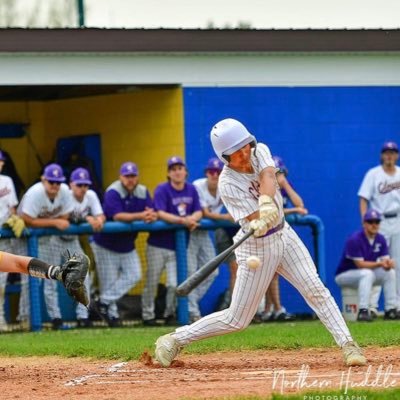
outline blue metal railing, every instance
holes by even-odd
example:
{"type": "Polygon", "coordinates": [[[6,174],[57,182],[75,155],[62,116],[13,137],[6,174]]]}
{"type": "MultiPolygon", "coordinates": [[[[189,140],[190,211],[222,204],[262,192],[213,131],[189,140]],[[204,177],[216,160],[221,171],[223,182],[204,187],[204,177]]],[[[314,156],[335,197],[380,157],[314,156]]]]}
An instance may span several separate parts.
{"type": "MultiPolygon", "coordinates": [[[[176,237],[176,253],[178,285],[187,278],[186,241],[186,229],[181,225],[169,224],[159,221],[149,224],[142,222],[136,221],[131,223],[113,222],[105,222],[102,232],[109,233],[136,232],[147,232],[165,230],[174,230],[176,237]]],[[[314,247],[316,262],[321,279],[325,282],[326,276],[325,264],[324,229],[322,221],[315,215],[300,216],[296,215],[289,215],[286,220],[292,225],[303,225],[310,226],[312,230],[314,241],[314,247]]],[[[34,257],[38,257],[38,239],[40,236],[55,235],[72,235],[89,234],[93,233],[91,225],[87,223],[76,225],[71,224],[69,228],[63,231],[51,228],[31,228],[25,230],[24,236],[27,240],[28,255],[34,257]]],[[[29,277],[29,281],[30,314],[32,331],[39,331],[42,327],[42,320],[40,302],[40,282],[38,278],[29,277]]],[[[179,324],[187,324],[189,320],[188,303],[187,297],[180,297],[178,300],[178,312],[177,316],[179,324]]],[[[223,227],[235,227],[236,225],[228,221],[220,221],[216,222],[208,219],[202,219],[200,225],[200,229],[213,230],[223,227]]],[[[9,229],[0,229],[0,237],[14,237],[12,233],[9,229]]]]}

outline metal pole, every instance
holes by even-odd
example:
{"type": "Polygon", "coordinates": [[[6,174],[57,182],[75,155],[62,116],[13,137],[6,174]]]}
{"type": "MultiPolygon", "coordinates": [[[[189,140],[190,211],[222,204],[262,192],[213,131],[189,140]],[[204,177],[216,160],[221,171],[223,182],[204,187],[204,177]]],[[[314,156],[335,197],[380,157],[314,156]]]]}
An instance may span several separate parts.
{"type": "Polygon", "coordinates": [[[80,27],[84,27],[85,25],[85,15],[84,4],[84,0],[77,0],[78,14],[78,26],[80,27]]]}

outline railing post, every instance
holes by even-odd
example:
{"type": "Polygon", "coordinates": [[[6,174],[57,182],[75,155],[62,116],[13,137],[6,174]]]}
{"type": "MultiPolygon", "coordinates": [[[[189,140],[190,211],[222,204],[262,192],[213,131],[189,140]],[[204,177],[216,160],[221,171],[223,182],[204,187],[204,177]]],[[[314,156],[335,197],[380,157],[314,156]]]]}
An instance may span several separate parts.
{"type": "MultiPolygon", "coordinates": [[[[42,328],[42,321],[40,301],[40,283],[39,278],[35,278],[29,275],[29,288],[30,310],[30,315],[31,331],[40,331],[42,328]]],[[[27,238],[28,246],[28,252],[29,256],[34,257],[38,257],[38,237],[34,234],[27,238]]]]}
{"type": "MultiPolygon", "coordinates": [[[[187,248],[186,244],[187,242],[185,229],[178,229],[175,231],[176,249],[177,275],[178,285],[187,279],[187,248]]],[[[177,314],[177,318],[180,325],[184,325],[188,324],[189,320],[188,298],[186,297],[177,297],[178,307],[177,314]]]]}

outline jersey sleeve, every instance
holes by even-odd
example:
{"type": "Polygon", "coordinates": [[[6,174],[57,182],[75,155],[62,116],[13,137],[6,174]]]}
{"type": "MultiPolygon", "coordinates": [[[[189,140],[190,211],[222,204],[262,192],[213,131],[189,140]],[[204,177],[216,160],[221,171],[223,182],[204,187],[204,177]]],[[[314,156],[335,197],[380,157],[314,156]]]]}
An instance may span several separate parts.
{"type": "Polygon", "coordinates": [[[88,197],[89,195],[90,207],[90,215],[95,216],[101,215],[104,214],[103,209],[101,205],[100,201],[95,191],[89,190],[87,193],[88,197]]]}
{"type": "Polygon", "coordinates": [[[389,258],[389,250],[387,242],[384,236],[380,234],[378,234],[378,239],[381,244],[379,255],[379,257],[380,259],[389,258]]]}
{"type": "Polygon", "coordinates": [[[353,260],[360,260],[360,261],[364,260],[364,255],[362,250],[362,246],[360,244],[354,237],[350,237],[346,243],[345,248],[345,252],[346,258],[353,260]]]}
{"type": "Polygon", "coordinates": [[[193,208],[192,212],[202,211],[202,207],[200,202],[200,198],[199,194],[197,190],[194,186],[192,186],[193,200],[193,208]]]}
{"type": "Polygon", "coordinates": [[[154,206],[155,210],[160,211],[167,211],[168,209],[167,198],[167,194],[165,190],[161,187],[157,187],[155,190],[154,195],[154,206]]]}
{"type": "Polygon", "coordinates": [[[269,149],[265,144],[261,143],[258,143],[256,147],[255,152],[255,156],[258,165],[256,167],[259,173],[264,169],[268,167],[272,167],[276,168],[275,165],[274,161],[272,158],[271,153],[269,149]]]}
{"type": "Polygon", "coordinates": [[[199,197],[200,205],[202,209],[209,207],[205,198],[205,194],[201,185],[201,180],[197,180],[193,182],[193,185],[197,191],[199,197]]]}
{"type": "Polygon", "coordinates": [[[146,207],[150,208],[154,208],[154,203],[152,198],[148,190],[146,188],[146,207]]]}
{"type": "Polygon", "coordinates": [[[363,198],[369,201],[373,197],[374,183],[374,175],[372,170],[369,170],[364,177],[358,192],[358,196],[363,198]]]}
{"type": "Polygon", "coordinates": [[[32,218],[37,218],[40,212],[41,207],[40,196],[34,195],[36,194],[33,190],[29,189],[24,195],[20,205],[20,213],[26,214],[32,218]]]}
{"type": "Polygon", "coordinates": [[[111,189],[107,191],[106,192],[104,196],[104,205],[103,203],[104,212],[107,217],[107,218],[112,219],[115,214],[125,211],[123,209],[123,204],[122,199],[118,192],[112,189],[111,189]]]}
{"type": "Polygon", "coordinates": [[[10,195],[9,204],[10,207],[16,207],[18,203],[18,201],[16,193],[15,186],[12,179],[10,177],[8,183],[10,191],[10,195]]]}

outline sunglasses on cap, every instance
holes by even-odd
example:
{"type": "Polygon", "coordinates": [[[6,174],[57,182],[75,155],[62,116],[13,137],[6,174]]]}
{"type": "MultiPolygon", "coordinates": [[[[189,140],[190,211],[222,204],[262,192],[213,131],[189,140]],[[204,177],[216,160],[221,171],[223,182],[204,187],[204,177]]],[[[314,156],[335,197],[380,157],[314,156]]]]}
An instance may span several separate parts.
{"type": "Polygon", "coordinates": [[[79,188],[88,188],[89,186],[89,184],[85,184],[81,183],[82,184],[74,184],[79,188]]]}
{"type": "Polygon", "coordinates": [[[221,171],[222,170],[214,169],[207,169],[207,173],[209,173],[211,175],[220,175],[221,171]]]}
{"type": "Polygon", "coordinates": [[[61,185],[61,182],[57,181],[47,180],[47,182],[51,185],[61,185]]]}
{"type": "Polygon", "coordinates": [[[380,224],[380,220],[376,219],[372,219],[374,220],[366,220],[365,222],[371,225],[373,224],[378,225],[380,224]]]}

